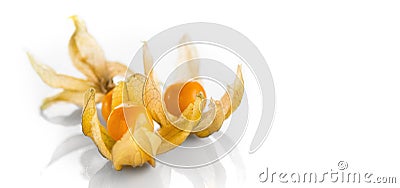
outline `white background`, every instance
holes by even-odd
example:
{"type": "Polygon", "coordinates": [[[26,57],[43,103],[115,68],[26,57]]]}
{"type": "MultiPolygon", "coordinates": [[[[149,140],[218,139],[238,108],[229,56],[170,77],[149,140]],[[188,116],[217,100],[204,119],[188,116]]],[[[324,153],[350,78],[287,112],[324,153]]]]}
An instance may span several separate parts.
{"type": "MultiPolygon", "coordinates": [[[[400,127],[400,3],[396,1],[262,1],[264,3],[227,1],[159,1],[118,2],[106,3],[95,1],[36,1],[12,1],[0,3],[0,15],[1,96],[1,181],[2,187],[40,186],[45,187],[87,187],[90,179],[80,156],[86,151],[82,149],[65,156],[46,168],[58,145],[71,136],[80,134],[80,126],[60,126],[49,122],[39,115],[40,100],[56,92],[42,83],[31,67],[25,55],[25,51],[30,51],[41,61],[54,67],[57,71],[80,76],[70,63],[67,48],[68,40],[73,31],[73,26],[68,16],[77,14],[84,18],[93,34],[105,50],[107,58],[128,64],[143,41],[163,30],[179,24],[199,21],[219,23],[234,28],[252,40],[264,55],[274,78],[277,99],[275,119],[269,136],[260,150],[252,156],[247,153],[247,146],[241,148],[240,153],[245,166],[246,185],[254,187],[309,187],[309,184],[260,184],[257,175],[268,167],[273,170],[290,172],[327,171],[337,168],[337,163],[342,160],[349,162],[349,171],[371,172],[383,176],[395,176],[399,174],[400,156],[398,149],[400,127]]],[[[191,187],[190,181],[180,174],[172,172],[171,187],[191,187]]],[[[326,187],[341,186],[346,187],[383,187],[383,185],[322,184],[326,187]]],[[[235,180],[233,164],[226,162],[227,181],[235,180]]],[[[99,158],[96,165],[106,162],[99,158]]],[[[227,186],[239,185],[227,182],[227,186]]]]}

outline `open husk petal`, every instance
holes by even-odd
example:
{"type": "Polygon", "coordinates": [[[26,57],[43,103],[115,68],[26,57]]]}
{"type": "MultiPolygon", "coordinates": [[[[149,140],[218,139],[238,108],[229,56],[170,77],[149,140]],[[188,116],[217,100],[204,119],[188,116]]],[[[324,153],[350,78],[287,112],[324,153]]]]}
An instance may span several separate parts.
{"type": "MultiPolygon", "coordinates": [[[[44,110],[46,109],[52,105],[59,102],[65,102],[74,104],[78,106],[83,107],[84,105],[84,100],[85,92],[83,91],[78,91],[64,90],[59,93],[53,96],[45,98],[40,108],[42,109],[40,110],[44,110]]],[[[102,99],[104,95],[105,94],[100,93],[96,93],[95,100],[96,103],[100,102],[102,99]]]]}
{"type": "Polygon", "coordinates": [[[31,54],[27,53],[30,62],[33,68],[44,82],[51,87],[64,89],[63,91],[56,95],[45,99],[41,107],[42,110],[59,101],[63,101],[75,104],[79,106],[83,106],[83,102],[84,92],[90,88],[94,88],[98,94],[96,94],[96,103],[101,101],[103,94],[105,94],[112,90],[115,86],[112,79],[116,76],[122,76],[126,74],[133,74],[133,72],[127,68],[127,66],[123,64],[106,60],[103,51],[96,41],[88,32],[85,24],[83,20],[76,16],[70,16],[75,26],[75,30],[69,41],[69,53],[74,66],[86,76],[86,79],[82,79],[62,74],[59,74],[50,67],[44,64],[39,63],[31,54]]]}
{"type": "Polygon", "coordinates": [[[138,73],[137,73],[130,76],[126,79],[126,82],[124,81],[119,82],[113,90],[112,96],[112,100],[111,109],[113,109],[122,104],[132,104],[143,105],[143,89],[145,81],[145,76],[142,75],[138,73]]]}
{"type": "Polygon", "coordinates": [[[98,148],[101,154],[107,159],[112,160],[111,151],[115,143],[115,142],[110,136],[105,128],[100,122],[98,118],[97,113],[95,99],[95,90],[92,88],[86,92],[85,97],[85,105],[82,114],[82,130],[85,135],[91,138],[98,148]]]}
{"type": "Polygon", "coordinates": [[[77,78],[70,76],[62,74],[59,74],[50,67],[44,64],[38,62],[31,54],[27,53],[30,62],[33,68],[40,77],[42,80],[44,82],[51,87],[58,88],[60,88],[73,91],[85,91],[90,88],[96,86],[90,82],[86,80],[77,78]]]}
{"type": "Polygon", "coordinates": [[[180,43],[181,46],[178,49],[178,63],[184,63],[190,61],[191,61],[191,63],[187,65],[186,69],[183,70],[187,71],[182,73],[180,79],[186,80],[198,76],[199,72],[199,65],[198,60],[195,59],[198,58],[198,53],[196,47],[192,44],[190,44],[191,40],[189,36],[186,34],[181,38],[180,43]],[[184,75],[188,76],[187,77],[186,79],[184,75]],[[193,62],[193,61],[197,61],[198,62],[193,62]]]}
{"type": "Polygon", "coordinates": [[[237,108],[240,104],[243,96],[244,90],[244,82],[242,74],[242,69],[241,65],[238,65],[237,70],[236,77],[233,84],[227,86],[227,92],[222,96],[221,100],[223,112],[225,116],[225,119],[229,117],[237,108]]]}
{"type": "Polygon", "coordinates": [[[134,104],[138,104],[143,105],[143,96],[144,86],[146,81],[146,77],[144,75],[137,73],[135,73],[127,78],[125,86],[127,96],[125,99],[127,103],[134,104]]]}
{"type": "Polygon", "coordinates": [[[126,98],[127,94],[125,88],[125,82],[122,81],[118,83],[113,90],[112,97],[111,109],[115,109],[115,108],[123,103],[123,101],[127,100],[122,98],[124,97],[126,98]]]}
{"type": "Polygon", "coordinates": [[[153,63],[153,59],[149,49],[148,45],[146,41],[144,41],[143,44],[142,48],[143,52],[142,50],[143,56],[143,61],[144,71],[145,75],[149,75],[152,71],[153,63]]]}
{"type": "Polygon", "coordinates": [[[199,137],[206,137],[220,130],[225,119],[227,118],[237,109],[241,102],[243,96],[244,90],[244,83],[242,74],[241,65],[238,65],[237,70],[237,74],[233,84],[227,86],[227,92],[223,96],[220,101],[214,101],[216,105],[212,107],[208,112],[206,112],[203,118],[199,123],[200,124],[196,127],[200,129],[208,125],[208,127],[200,131],[193,133],[199,137]],[[214,118],[210,124],[209,124],[211,118],[214,118]]]}
{"type": "Polygon", "coordinates": [[[106,60],[103,51],[96,41],[88,32],[85,24],[83,20],[76,16],[71,16],[75,26],[75,31],[71,37],[69,43],[69,50],[71,59],[75,67],[81,72],[90,80],[94,82],[104,82],[110,78],[108,72],[106,60]]]}
{"type": "Polygon", "coordinates": [[[162,143],[157,152],[157,154],[165,153],[165,152],[169,151],[182,144],[190,134],[192,130],[198,123],[201,118],[202,106],[201,104],[203,100],[202,96],[197,96],[194,103],[190,104],[183,112],[181,116],[174,122],[166,121],[167,123],[165,124],[157,131],[162,139],[162,143]]]}
{"type": "Polygon", "coordinates": [[[201,120],[197,126],[200,130],[200,131],[194,133],[196,136],[201,137],[206,137],[212,134],[220,129],[222,125],[225,118],[222,108],[222,105],[220,101],[214,101],[215,106],[214,106],[208,111],[203,115],[201,120]]]}
{"type": "Polygon", "coordinates": [[[168,123],[168,121],[165,114],[163,109],[162,104],[161,94],[158,81],[155,77],[154,73],[151,69],[153,65],[153,61],[152,56],[151,57],[146,41],[143,46],[143,61],[147,78],[144,87],[143,102],[145,106],[149,112],[151,116],[156,122],[160,124],[161,127],[168,123]]]}
{"type": "Polygon", "coordinates": [[[115,170],[121,170],[124,165],[129,165],[134,167],[142,165],[147,162],[154,167],[155,163],[154,157],[159,146],[160,146],[161,140],[153,131],[153,125],[146,120],[146,114],[140,114],[133,126],[129,125],[129,131],[126,132],[120,140],[116,142],[112,150],[112,159],[115,170]]]}

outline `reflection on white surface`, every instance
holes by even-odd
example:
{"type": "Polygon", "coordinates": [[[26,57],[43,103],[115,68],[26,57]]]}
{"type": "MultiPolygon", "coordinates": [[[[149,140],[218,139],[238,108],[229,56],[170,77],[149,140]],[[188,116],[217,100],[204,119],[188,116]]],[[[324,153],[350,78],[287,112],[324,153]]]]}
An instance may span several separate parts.
{"type": "MultiPolygon", "coordinates": [[[[227,172],[222,162],[218,161],[209,165],[198,168],[176,168],[168,166],[159,162],[156,163],[155,169],[146,164],[141,167],[134,168],[132,167],[125,167],[120,171],[114,170],[111,162],[103,158],[96,147],[90,139],[81,134],[71,136],[61,143],[55,150],[49,163],[50,165],[56,162],[61,158],[71,153],[82,149],[86,149],[80,157],[80,162],[83,169],[83,176],[89,180],[89,187],[97,188],[108,187],[153,187],[166,188],[170,187],[171,178],[173,173],[180,174],[190,181],[194,188],[217,187],[227,187],[227,172]]],[[[231,163],[235,168],[237,177],[233,178],[239,186],[243,184],[245,177],[245,166],[238,150],[234,149],[226,158],[229,158],[231,163]]],[[[214,149],[203,153],[202,157],[208,157],[217,155],[215,147],[214,149]]],[[[59,116],[57,117],[68,119],[67,122],[75,122],[76,115],[68,115],[63,117],[59,116]]],[[[206,141],[195,137],[189,137],[188,142],[204,142],[206,141]]],[[[224,142],[231,142],[230,138],[222,140],[224,142]]],[[[219,147],[218,141],[214,146],[219,147]]],[[[183,156],[174,156],[178,158],[183,156]]],[[[61,123],[61,125],[67,125],[61,123]]]]}
{"type": "MultiPolygon", "coordinates": [[[[58,105],[56,104],[49,108],[52,108],[44,111],[40,111],[40,116],[44,118],[45,120],[54,124],[65,126],[80,126],[82,114],[82,108],[76,108],[75,106],[67,105],[67,107],[65,107],[65,103],[61,105],[64,105],[62,109],[59,109],[61,104],[60,104],[58,105]],[[68,112],[67,115],[63,113],[68,112]]],[[[99,121],[103,124],[105,124],[105,122],[101,114],[101,113],[98,114],[99,121]]],[[[97,112],[101,112],[101,108],[97,106],[97,112]]]]}
{"type": "Polygon", "coordinates": [[[59,145],[57,147],[55,151],[54,151],[50,161],[48,164],[48,166],[55,162],[64,156],[68,154],[78,150],[85,147],[92,146],[93,146],[93,142],[87,137],[82,134],[78,134],[80,135],[74,135],[70,137],[65,140],[59,145]]]}
{"type": "Polygon", "coordinates": [[[226,173],[225,169],[221,163],[217,161],[217,163],[203,167],[192,169],[175,169],[176,171],[177,172],[185,176],[192,184],[194,188],[216,187],[225,187],[226,181],[226,173]]]}
{"type": "MultiPolygon", "coordinates": [[[[227,187],[227,173],[224,166],[221,162],[222,159],[221,159],[209,165],[198,168],[188,168],[190,169],[175,168],[175,171],[183,175],[190,180],[195,188],[212,187],[227,187]]],[[[223,159],[229,158],[231,163],[235,168],[236,174],[235,181],[235,185],[240,188],[243,184],[245,179],[245,167],[241,156],[238,149],[234,149],[223,159]]],[[[224,137],[223,140],[219,139],[218,141],[211,145],[213,148],[201,154],[201,157],[212,159],[212,157],[217,155],[218,151],[219,152],[225,153],[229,151],[222,151],[224,146],[233,144],[233,140],[228,137],[224,137]]],[[[204,138],[200,139],[196,137],[189,137],[187,142],[207,142],[204,138]]],[[[222,134],[218,132],[214,134],[222,134]]],[[[179,157],[177,154],[175,157],[179,157]]]]}
{"type": "MultiPolygon", "coordinates": [[[[223,164],[219,161],[207,166],[192,169],[174,168],[157,162],[155,169],[146,164],[144,166],[136,168],[129,167],[125,167],[120,171],[115,171],[111,163],[103,158],[95,146],[89,144],[83,135],[74,135],[61,144],[56,149],[49,165],[56,161],[62,157],[82,148],[89,148],[80,155],[80,162],[84,171],[83,176],[89,179],[89,187],[97,188],[108,187],[155,187],[166,188],[170,187],[171,175],[173,172],[181,174],[189,180],[195,188],[216,187],[226,187],[227,174],[223,164]]],[[[243,161],[238,151],[235,148],[228,156],[235,168],[237,177],[234,178],[240,186],[243,184],[245,177],[243,161]]]]}
{"type": "Polygon", "coordinates": [[[82,174],[85,178],[90,179],[101,169],[104,167],[107,162],[107,160],[103,157],[101,155],[98,150],[96,146],[94,146],[90,149],[89,149],[82,153],[82,154],[80,157],[80,161],[83,168],[83,172],[82,174]]]}
{"type": "Polygon", "coordinates": [[[171,175],[171,170],[168,166],[158,165],[154,168],[148,165],[143,165],[145,166],[137,168],[127,167],[123,168],[120,172],[113,169],[111,162],[107,162],[90,180],[89,185],[90,188],[115,187],[115,188],[130,187],[149,187],[168,188],[169,186],[171,175]]]}
{"type": "MultiPolygon", "coordinates": [[[[64,126],[70,126],[79,125],[81,122],[82,108],[78,108],[76,109],[75,109],[68,114],[64,114],[62,115],[58,114],[54,115],[46,113],[48,111],[52,112],[49,110],[44,111],[40,111],[40,115],[46,120],[52,123],[64,126]]],[[[52,108],[56,108],[57,107],[57,105],[55,105],[56,107],[52,107],[52,108]]]]}

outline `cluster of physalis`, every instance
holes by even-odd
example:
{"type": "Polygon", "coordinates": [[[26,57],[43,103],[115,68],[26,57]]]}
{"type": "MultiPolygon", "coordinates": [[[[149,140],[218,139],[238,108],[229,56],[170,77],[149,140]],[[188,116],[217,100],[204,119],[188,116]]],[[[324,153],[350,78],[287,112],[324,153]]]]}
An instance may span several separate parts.
{"type": "MultiPolygon", "coordinates": [[[[93,37],[89,34],[83,21],[74,15],[73,20],[76,28],[70,40],[69,45],[70,56],[75,67],[85,75],[86,79],[75,78],[67,75],[58,74],[48,66],[36,62],[32,56],[27,54],[34,69],[45,83],[52,87],[64,89],[61,93],[45,99],[41,108],[43,110],[55,102],[62,101],[72,103],[83,107],[82,118],[82,130],[85,135],[91,138],[105,158],[112,161],[115,169],[120,170],[124,165],[141,166],[146,162],[153,166],[155,165],[155,156],[166,152],[182,144],[191,133],[199,137],[206,137],[219,130],[223,123],[240,104],[244,90],[241,66],[237,67],[237,75],[233,84],[229,85],[226,92],[219,101],[210,99],[213,104],[207,112],[203,113],[204,103],[206,92],[200,82],[194,81],[171,84],[163,94],[154,73],[149,68],[154,64],[146,43],[143,46],[143,61],[145,69],[145,74],[135,73],[131,71],[123,64],[107,61],[102,50],[93,37]],[[106,122],[105,126],[99,121],[95,104],[100,102],[102,103],[101,114],[106,122]],[[118,75],[125,75],[129,75],[126,80],[114,84],[113,78],[118,75]],[[154,122],[158,124],[160,128],[155,131],[154,122]],[[202,130],[195,127],[206,125],[202,130]],[[164,110],[163,104],[165,104],[167,110],[164,110]],[[176,101],[177,105],[171,105],[176,101]]],[[[196,56],[196,49],[184,48],[186,56],[196,56]]]]}

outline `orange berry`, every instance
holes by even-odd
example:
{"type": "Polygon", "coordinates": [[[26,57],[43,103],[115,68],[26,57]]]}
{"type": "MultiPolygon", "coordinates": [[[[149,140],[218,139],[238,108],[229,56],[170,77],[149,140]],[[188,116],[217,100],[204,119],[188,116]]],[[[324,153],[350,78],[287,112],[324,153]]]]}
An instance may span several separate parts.
{"type": "Polygon", "coordinates": [[[102,115],[104,120],[107,121],[108,118],[110,114],[112,109],[111,110],[112,102],[112,98],[113,90],[110,90],[104,97],[102,100],[102,115]]]}
{"type": "Polygon", "coordinates": [[[196,81],[189,81],[191,82],[173,84],[166,89],[164,96],[164,101],[168,112],[176,116],[179,116],[189,105],[195,101],[197,94],[198,96],[201,92],[205,98],[206,94],[204,89],[200,83],[196,81]]]}
{"type": "Polygon", "coordinates": [[[118,140],[122,138],[123,135],[127,132],[128,128],[129,124],[132,129],[135,125],[137,118],[140,114],[144,114],[147,118],[147,123],[153,125],[152,119],[148,116],[146,109],[143,105],[132,105],[128,106],[120,106],[112,110],[107,122],[107,128],[110,135],[114,140],[118,140]],[[127,116],[124,115],[126,114],[127,116]]]}
{"type": "Polygon", "coordinates": [[[183,83],[177,83],[169,86],[166,90],[164,96],[164,101],[166,106],[165,106],[169,113],[174,114],[172,115],[178,116],[182,113],[181,112],[179,108],[179,93],[183,85],[183,83]]]}
{"type": "Polygon", "coordinates": [[[183,112],[190,104],[194,102],[196,98],[200,93],[203,94],[203,97],[206,97],[206,94],[204,89],[200,83],[195,81],[191,81],[186,83],[185,84],[182,88],[179,94],[179,107],[181,112],[183,112]]]}

